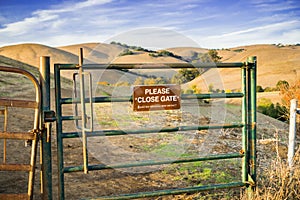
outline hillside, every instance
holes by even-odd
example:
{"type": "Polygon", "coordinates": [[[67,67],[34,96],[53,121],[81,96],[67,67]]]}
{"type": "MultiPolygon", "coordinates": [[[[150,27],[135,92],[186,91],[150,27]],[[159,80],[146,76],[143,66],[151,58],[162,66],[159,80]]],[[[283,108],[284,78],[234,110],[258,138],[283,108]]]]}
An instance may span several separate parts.
{"type": "Polygon", "coordinates": [[[108,63],[113,61],[124,49],[124,48],[118,45],[107,44],[101,43],[85,43],[83,44],[78,44],[60,47],[58,47],[58,49],[77,55],[79,54],[79,48],[83,48],[84,63],[108,63]]]}
{"type": "MultiPolygon", "coordinates": [[[[218,50],[218,55],[222,57],[221,62],[245,62],[249,56],[257,56],[257,84],[262,86],[263,88],[268,87],[275,87],[279,80],[285,80],[292,83],[299,78],[300,68],[300,46],[289,46],[265,45],[252,45],[250,46],[244,46],[228,49],[218,50]]],[[[203,75],[188,83],[186,87],[193,85],[199,85],[203,88],[207,89],[210,84],[216,89],[229,89],[231,90],[240,88],[241,82],[241,75],[240,70],[234,69],[213,69],[215,70],[210,70],[203,74],[203,75]]]]}
{"type": "MultiPolygon", "coordinates": [[[[268,87],[275,87],[277,82],[280,80],[285,80],[291,83],[298,79],[300,75],[300,46],[289,46],[283,47],[275,45],[254,45],[250,46],[245,46],[234,48],[227,50],[222,50],[218,51],[219,55],[223,57],[222,62],[242,62],[246,61],[247,57],[252,56],[257,56],[258,76],[258,85],[261,85],[263,88],[268,87]]],[[[234,77],[240,76],[239,73],[233,72],[233,70],[228,71],[223,69],[219,71],[224,78],[224,84],[231,89],[234,88],[234,80],[237,80],[234,77]]]]}
{"type": "MultiPolygon", "coordinates": [[[[21,62],[35,67],[39,67],[39,56],[50,56],[51,68],[51,72],[53,72],[53,67],[52,67],[54,63],[75,63],[75,64],[79,62],[78,56],[80,48],[83,48],[84,62],[85,64],[92,63],[131,63],[142,62],[147,63],[182,62],[182,61],[169,56],[163,57],[153,57],[149,56],[147,52],[136,52],[132,55],[119,56],[119,54],[123,52],[125,48],[119,45],[113,44],[91,43],[87,43],[83,44],[78,44],[60,47],[55,48],[39,44],[21,44],[17,45],[5,46],[0,48],[0,55],[4,56],[9,59],[21,62]]],[[[106,71],[101,77],[101,80],[110,83],[114,83],[120,79],[124,79],[128,82],[133,83],[138,76],[139,75],[130,74],[128,75],[121,71],[117,70],[106,71]]],[[[144,72],[134,71],[137,73],[145,73],[149,75],[156,75],[162,73],[157,71],[152,73],[143,71],[144,72]]],[[[61,74],[67,78],[72,79],[72,72],[65,72],[61,74]]],[[[14,64],[10,66],[18,66],[18,64],[14,64]]],[[[0,60],[1,63],[1,57],[0,60]]]]}
{"type": "MultiPolygon", "coordinates": [[[[145,62],[143,63],[185,62],[176,58],[168,56],[156,57],[149,56],[149,53],[144,51],[134,51],[132,55],[118,56],[124,51],[125,47],[115,44],[91,43],[85,43],[59,47],[51,47],[40,44],[23,44],[0,47],[0,55],[10,59],[19,61],[35,67],[39,67],[39,56],[51,56],[51,65],[54,63],[78,63],[78,56],[79,48],[84,48],[84,63],[132,63],[145,62]]],[[[220,57],[222,57],[222,62],[244,62],[250,56],[257,56],[258,68],[258,85],[264,87],[274,87],[279,80],[286,80],[290,83],[299,78],[300,68],[300,46],[261,45],[251,45],[249,46],[243,46],[227,49],[217,50],[220,57]]],[[[210,70],[200,77],[192,81],[187,85],[199,85],[204,90],[211,84],[216,89],[235,89],[240,87],[240,71],[232,69],[220,69],[219,71],[215,70],[210,70]],[[218,79],[218,84],[214,81],[218,79]]],[[[185,60],[193,60],[195,57],[208,51],[207,49],[191,47],[168,48],[167,50],[181,57],[185,60]]],[[[107,76],[106,80],[114,81],[125,74],[118,72],[115,77],[113,73],[107,76]]],[[[165,72],[163,76],[170,77],[176,72],[171,70],[169,72],[165,72]]],[[[155,75],[160,75],[161,71],[154,70],[151,72],[155,75]]],[[[148,71],[139,72],[140,73],[152,74],[148,71]]],[[[71,74],[65,74],[66,77],[70,78],[71,74]]],[[[134,76],[129,79],[134,79],[134,76]]]]}

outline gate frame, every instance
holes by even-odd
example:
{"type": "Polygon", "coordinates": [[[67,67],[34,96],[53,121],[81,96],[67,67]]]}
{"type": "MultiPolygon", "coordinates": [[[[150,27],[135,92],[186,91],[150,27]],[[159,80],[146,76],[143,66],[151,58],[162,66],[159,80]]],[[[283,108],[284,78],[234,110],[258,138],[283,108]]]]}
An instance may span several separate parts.
{"type": "MultiPolygon", "coordinates": [[[[115,196],[98,197],[102,199],[128,199],[146,197],[187,193],[193,193],[210,190],[240,187],[246,187],[248,195],[251,197],[256,186],[256,80],[257,62],[255,56],[248,58],[246,62],[228,63],[200,64],[193,65],[188,63],[155,63],[155,65],[147,64],[147,66],[140,66],[144,63],[118,64],[94,64],[82,65],[82,55],[81,53],[79,64],[54,64],[55,96],[56,114],[57,147],[58,169],[58,185],[59,199],[64,200],[64,173],[83,171],[86,173],[90,170],[99,170],[113,168],[119,168],[141,166],[166,164],[170,162],[163,162],[120,165],[112,166],[88,165],[88,160],[87,155],[84,155],[84,164],[72,167],[64,167],[63,156],[63,139],[80,137],[78,132],[63,133],[63,121],[68,120],[79,120],[81,116],[62,116],[62,105],[78,103],[82,101],[86,102],[86,99],[62,98],[61,91],[61,83],[60,79],[62,70],[70,70],[97,69],[101,70],[120,69],[156,69],[173,68],[177,69],[181,68],[240,68],[242,79],[242,93],[225,93],[188,95],[182,95],[184,99],[194,98],[201,99],[224,98],[242,98],[242,122],[237,124],[220,124],[215,126],[179,127],[174,129],[144,130],[132,130],[129,133],[145,132],[165,132],[178,131],[179,129],[188,130],[200,130],[228,128],[234,128],[238,127],[242,128],[242,148],[239,153],[227,154],[220,154],[191,159],[184,159],[171,162],[173,163],[192,162],[199,161],[223,159],[236,158],[242,158],[242,182],[237,182],[222,184],[208,185],[195,187],[181,188],[167,190],[163,190],[151,192],[144,192],[132,194],[126,194],[115,196]],[[156,66],[161,65],[161,67],[156,66]]],[[[110,102],[121,102],[130,101],[131,97],[118,98],[108,97],[93,97],[93,103],[110,102]]],[[[123,135],[128,133],[123,131],[104,131],[105,135],[123,135]]],[[[83,127],[84,135],[88,137],[104,135],[103,133],[91,132],[86,132],[83,127]]],[[[86,151],[83,149],[84,154],[86,151]]]]}
{"type": "MultiPolygon", "coordinates": [[[[30,108],[34,109],[33,129],[29,132],[7,132],[6,128],[7,126],[7,116],[5,116],[6,119],[3,132],[0,132],[0,139],[4,139],[4,141],[7,139],[18,140],[31,140],[32,142],[31,147],[30,164],[6,164],[4,155],[4,163],[0,165],[1,171],[23,171],[28,172],[28,178],[27,193],[8,193],[0,194],[0,198],[17,199],[26,199],[33,200],[34,184],[35,174],[35,170],[37,155],[37,149],[41,134],[41,123],[42,101],[42,95],[40,85],[38,81],[34,75],[26,70],[18,68],[5,66],[0,66],[0,71],[5,72],[17,74],[25,76],[33,84],[35,91],[35,101],[29,100],[20,100],[6,99],[2,99],[2,106],[5,106],[5,115],[7,115],[7,107],[11,107],[30,108]]],[[[6,148],[6,141],[4,143],[4,148],[6,148]]],[[[4,151],[5,155],[7,153],[4,151]]]]}

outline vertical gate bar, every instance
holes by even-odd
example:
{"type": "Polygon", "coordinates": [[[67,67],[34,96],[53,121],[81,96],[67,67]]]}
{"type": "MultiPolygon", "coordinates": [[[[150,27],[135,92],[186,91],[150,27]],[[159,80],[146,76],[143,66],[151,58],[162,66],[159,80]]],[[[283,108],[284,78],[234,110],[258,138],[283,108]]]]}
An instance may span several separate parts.
{"type": "MultiPolygon", "coordinates": [[[[51,157],[52,159],[51,148],[51,125],[48,121],[47,124],[44,124],[44,116],[42,116],[42,127],[43,133],[42,135],[40,147],[42,152],[40,156],[42,159],[42,171],[41,169],[42,175],[42,187],[43,199],[51,200],[52,198],[52,162],[51,157]]],[[[50,57],[42,56],[44,57],[40,57],[40,81],[42,92],[42,115],[44,114],[44,111],[48,111],[51,109],[50,106],[50,57]]]]}
{"type": "MultiPolygon", "coordinates": [[[[247,148],[247,157],[248,157],[247,161],[247,165],[248,175],[247,173],[248,178],[247,178],[249,183],[249,179],[253,179],[252,178],[249,174],[251,174],[251,166],[250,162],[251,158],[250,154],[251,146],[251,118],[252,120],[251,113],[252,115],[251,108],[251,97],[252,93],[250,92],[251,90],[251,75],[250,71],[251,65],[249,61],[249,58],[247,58],[247,63],[246,61],[247,69],[247,73],[246,78],[247,76],[247,126],[246,124],[247,130],[247,137],[248,141],[247,148]]],[[[247,187],[247,193],[248,199],[252,199],[253,197],[253,191],[251,186],[249,184],[247,187]]]]}
{"type": "Polygon", "coordinates": [[[253,194],[255,189],[256,181],[256,70],[257,72],[256,65],[256,57],[254,56],[252,57],[248,57],[247,62],[248,70],[247,68],[248,84],[248,137],[248,142],[249,162],[248,160],[249,166],[249,179],[248,177],[250,183],[251,180],[251,184],[248,188],[248,198],[253,198],[253,194]]]}
{"type": "Polygon", "coordinates": [[[58,64],[54,64],[54,69],[55,89],[55,93],[56,113],[56,117],[57,145],[57,152],[58,172],[58,197],[60,200],[64,200],[64,174],[63,170],[64,166],[63,153],[63,148],[62,129],[62,106],[60,100],[61,102],[61,90],[60,71],[60,65],[58,64]]]}
{"type": "Polygon", "coordinates": [[[252,64],[251,65],[250,72],[251,80],[250,85],[251,83],[251,91],[250,89],[251,97],[251,125],[251,129],[250,142],[249,140],[250,146],[250,174],[255,184],[256,182],[256,83],[257,85],[256,76],[257,69],[256,64],[256,57],[254,56],[248,58],[248,63],[252,64]]]}
{"type": "Polygon", "coordinates": [[[86,128],[86,117],[85,98],[85,82],[83,68],[82,69],[83,61],[83,50],[81,47],[79,50],[79,69],[80,87],[81,106],[82,122],[82,141],[83,145],[82,149],[83,153],[83,161],[84,173],[88,174],[88,160],[87,145],[86,128]]]}
{"type": "MultiPolygon", "coordinates": [[[[73,73],[73,95],[74,99],[80,98],[77,95],[77,91],[76,76],[80,75],[77,73],[73,73]]],[[[77,118],[79,112],[78,111],[78,102],[77,102],[73,103],[73,105],[74,114],[77,118]]],[[[79,119],[76,119],[75,122],[76,128],[79,129],[80,129],[79,123],[79,119]]]]}
{"type": "MultiPolygon", "coordinates": [[[[5,132],[7,131],[8,121],[8,110],[7,106],[5,106],[4,111],[4,126],[3,131],[5,132]]],[[[7,150],[6,152],[7,148],[6,150],[7,142],[5,138],[3,141],[3,163],[6,163],[6,158],[7,150]]]]}
{"type": "Polygon", "coordinates": [[[38,81],[33,77],[29,78],[31,79],[35,87],[36,91],[36,96],[37,108],[35,108],[34,121],[34,125],[33,129],[34,133],[34,139],[32,140],[31,157],[30,162],[31,168],[29,173],[28,184],[28,195],[30,200],[33,199],[34,182],[35,174],[36,161],[37,149],[38,141],[39,139],[38,134],[39,134],[38,130],[40,129],[41,111],[41,101],[42,103],[41,94],[41,89],[38,81]]]}
{"type": "Polygon", "coordinates": [[[28,187],[28,195],[30,200],[34,199],[33,198],[34,182],[35,174],[36,158],[37,150],[38,138],[39,140],[37,133],[34,133],[34,139],[32,141],[31,153],[31,157],[30,164],[31,168],[29,172],[28,187]]]}
{"type": "Polygon", "coordinates": [[[244,95],[242,99],[242,121],[244,124],[243,128],[242,129],[242,152],[244,155],[244,157],[242,159],[242,180],[243,182],[247,182],[248,180],[248,152],[247,154],[248,148],[248,143],[247,124],[247,75],[246,77],[247,67],[245,66],[241,68],[242,84],[242,92],[244,95]]]}

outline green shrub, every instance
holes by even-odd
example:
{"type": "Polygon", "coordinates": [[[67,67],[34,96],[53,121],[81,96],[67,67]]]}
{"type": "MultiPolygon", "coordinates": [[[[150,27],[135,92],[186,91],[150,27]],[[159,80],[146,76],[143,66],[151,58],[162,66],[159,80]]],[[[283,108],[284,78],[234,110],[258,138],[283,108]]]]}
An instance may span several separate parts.
{"type": "Polygon", "coordinates": [[[134,54],[131,50],[127,49],[124,50],[124,51],[119,54],[119,56],[132,55],[134,54]]]}
{"type": "Polygon", "coordinates": [[[270,99],[262,98],[258,100],[258,108],[257,106],[258,111],[264,114],[274,118],[282,121],[286,121],[287,119],[286,117],[287,109],[286,107],[281,105],[278,103],[276,103],[276,105],[273,104],[270,99]]]}

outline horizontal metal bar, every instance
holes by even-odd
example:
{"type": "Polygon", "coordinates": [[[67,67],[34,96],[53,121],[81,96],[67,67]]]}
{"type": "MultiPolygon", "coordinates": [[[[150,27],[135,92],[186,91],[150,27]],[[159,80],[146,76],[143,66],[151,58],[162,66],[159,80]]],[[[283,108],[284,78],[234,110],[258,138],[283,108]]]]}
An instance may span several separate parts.
{"type": "MultiPolygon", "coordinates": [[[[245,125],[242,123],[235,123],[233,124],[211,124],[199,126],[181,126],[166,128],[146,129],[125,130],[104,130],[100,131],[86,132],[86,136],[88,137],[103,136],[115,136],[120,135],[141,134],[150,133],[171,132],[181,131],[202,130],[216,129],[237,128],[241,128],[245,125]]],[[[63,138],[73,138],[80,137],[80,136],[79,132],[69,132],[65,133],[62,133],[61,136],[63,138]]]]}
{"type": "MultiPolygon", "coordinates": [[[[173,160],[155,161],[148,161],[150,160],[140,162],[111,165],[106,165],[102,164],[96,165],[89,165],[88,168],[89,171],[96,170],[112,169],[123,168],[137,167],[146,166],[150,166],[168,164],[175,164],[192,162],[203,161],[213,160],[230,159],[237,158],[241,158],[245,155],[238,153],[231,153],[227,154],[220,154],[212,155],[201,157],[182,158],[177,160],[173,160]]],[[[83,171],[83,165],[79,165],[81,166],[65,167],[63,170],[64,173],[83,171]]]]}
{"type": "MultiPolygon", "coordinates": [[[[92,98],[92,102],[96,103],[100,103],[115,102],[127,102],[132,101],[132,97],[131,96],[117,97],[104,96],[100,97],[94,97],[92,98]]],[[[80,103],[81,101],[81,99],[79,98],[62,98],[60,101],[61,104],[65,104],[80,103]]],[[[86,97],[85,101],[87,102],[89,101],[86,97]]]]}
{"type": "Polygon", "coordinates": [[[200,186],[173,189],[161,190],[148,192],[144,192],[129,194],[124,194],[117,196],[105,196],[101,197],[85,198],[87,200],[97,200],[95,199],[102,200],[123,200],[140,198],[153,197],[167,195],[177,195],[185,193],[193,193],[205,191],[214,190],[226,189],[242,187],[246,186],[246,183],[240,182],[231,182],[233,183],[216,184],[212,185],[200,186]]]}
{"type": "Polygon", "coordinates": [[[69,120],[80,120],[83,118],[80,116],[62,116],[61,119],[62,121],[69,120]]]}
{"type": "Polygon", "coordinates": [[[0,195],[0,199],[7,200],[30,200],[30,195],[26,193],[14,194],[5,194],[1,193],[0,195]]]}
{"type": "MultiPolygon", "coordinates": [[[[222,98],[239,98],[244,96],[244,94],[242,93],[208,93],[206,94],[185,94],[181,95],[181,99],[183,100],[200,99],[222,98]]],[[[132,101],[132,96],[115,97],[107,96],[103,96],[101,97],[96,97],[92,98],[92,102],[97,103],[117,102],[127,102],[132,101]]],[[[80,98],[62,98],[60,101],[61,104],[66,104],[79,103],[81,102],[80,98]]],[[[86,99],[87,102],[90,102],[88,101],[90,100],[86,99]]]]}
{"type": "Polygon", "coordinates": [[[1,97],[0,102],[0,106],[16,107],[29,108],[38,108],[38,104],[34,101],[24,100],[6,99],[2,99],[1,97]]]}
{"type": "Polygon", "coordinates": [[[1,132],[0,130],[0,139],[9,139],[26,140],[31,140],[35,139],[35,135],[33,133],[27,132],[1,132]]]}
{"type": "Polygon", "coordinates": [[[79,69],[79,65],[77,64],[69,64],[55,63],[54,66],[56,68],[59,70],[70,70],[79,69]]]}
{"type": "Polygon", "coordinates": [[[185,100],[194,99],[203,99],[220,98],[240,98],[244,96],[244,94],[242,93],[208,93],[204,94],[185,94],[181,95],[181,99],[185,100]]]}
{"type": "MultiPolygon", "coordinates": [[[[115,69],[119,70],[126,69],[166,69],[171,68],[175,69],[184,68],[240,68],[244,66],[245,66],[245,64],[241,62],[237,62],[235,63],[197,63],[193,64],[189,63],[125,63],[97,64],[88,64],[82,65],[83,69],[97,70],[102,69],[102,70],[111,69],[115,69]]],[[[61,69],[67,70],[72,69],[78,69],[80,65],[74,64],[54,64],[56,65],[61,69]]]]}
{"type": "Polygon", "coordinates": [[[25,164],[0,164],[0,171],[31,171],[31,165],[25,164]]]}

